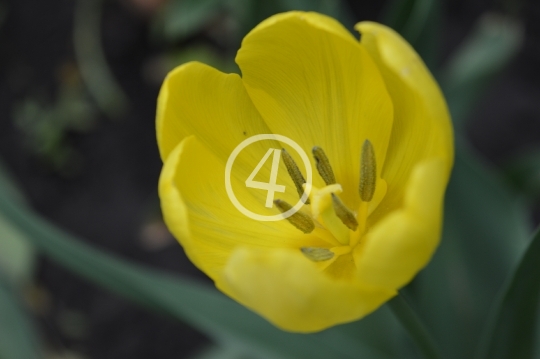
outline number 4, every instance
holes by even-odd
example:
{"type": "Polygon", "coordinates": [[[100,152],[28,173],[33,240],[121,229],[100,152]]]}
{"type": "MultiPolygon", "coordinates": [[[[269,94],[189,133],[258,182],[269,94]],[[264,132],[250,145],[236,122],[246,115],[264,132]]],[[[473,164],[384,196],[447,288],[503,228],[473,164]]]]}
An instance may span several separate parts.
{"type": "Polygon", "coordinates": [[[267,190],[267,194],[265,207],[270,208],[273,206],[274,194],[276,192],[285,192],[285,185],[277,185],[276,182],[277,177],[280,158],[280,154],[281,150],[277,149],[270,148],[266,153],[250,175],[245,182],[246,187],[267,190]],[[273,151],[273,157],[271,170],[270,175],[270,179],[268,183],[253,180],[264,164],[272,153],[273,151]]]}

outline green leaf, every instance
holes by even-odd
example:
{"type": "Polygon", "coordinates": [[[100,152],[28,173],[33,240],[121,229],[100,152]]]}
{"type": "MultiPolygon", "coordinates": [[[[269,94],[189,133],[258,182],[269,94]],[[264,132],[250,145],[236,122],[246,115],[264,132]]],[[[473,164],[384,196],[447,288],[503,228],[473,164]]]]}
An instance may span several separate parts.
{"type": "MultiPolygon", "coordinates": [[[[233,346],[220,346],[212,345],[190,357],[190,359],[242,359],[246,358],[245,353],[240,349],[233,346]]],[[[251,359],[259,359],[255,357],[251,357],[251,359]]]]}
{"type": "Polygon", "coordinates": [[[30,318],[21,304],[21,299],[16,293],[15,288],[9,284],[0,271],[0,358],[5,359],[36,359],[41,357],[39,347],[39,343],[30,318]]]}
{"type": "MultiPolygon", "coordinates": [[[[0,271],[9,282],[13,285],[20,286],[28,283],[34,270],[35,258],[34,248],[28,243],[27,238],[8,221],[4,217],[0,215],[0,271]]],[[[20,190],[15,184],[7,172],[2,162],[0,160],[0,190],[11,200],[22,205],[26,204],[20,190]]]]}
{"type": "Polygon", "coordinates": [[[540,305],[540,229],[535,235],[512,275],[507,282],[497,301],[489,321],[486,326],[483,339],[480,345],[477,359],[531,359],[535,357],[535,344],[539,337],[538,316],[540,305]]]}
{"type": "MultiPolygon", "coordinates": [[[[387,311],[383,308],[361,321],[330,329],[323,332],[309,335],[287,333],[278,329],[260,317],[213,289],[199,283],[142,267],[97,250],[75,239],[18,205],[0,190],[0,212],[16,226],[44,254],[70,270],[134,302],[162,313],[183,320],[213,337],[217,342],[238,343],[246,353],[253,353],[256,357],[275,358],[355,358],[362,356],[374,359],[394,358],[396,350],[392,346],[403,333],[394,333],[395,321],[389,320],[387,311]],[[365,344],[355,333],[369,333],[369,337],[374,345],[365,344]]],[[[407,357],[405,352],[402,357],[407,357]]]]}
{"type": "Polygon", "coordinates": [[[524,33],[522,24],[507,17],[488,13],[481,18],[472,32],[455,52],[444,68],[441,78],[441,85],[446,96],[455,126],[460,129],[478,100],[493,80],[515,56],[523,44],[524,33]]]}
{"type": "Polygon", "coordinates": [[[428,331],[423,322],[405,298],[403,293],[400,293],[387,303],[400,322],[407,331],[426,359],[438,359],[442,358],[437,344],[434,340],[430,332],[428,331]]]}
{"type": "Polygon", "coordinates": [[[153,27],[164,36],[166,40],[173,41],[182,40],[196,33],[205,27],[213,17],[217,16],[222,9],[223,0],[170,0],[163,8],[159,16],[157,16],[153,27]]]}
{"type": "Polygon", "coordinates": [[[7,170],[3,162],[0,159],[0,191],[4,193],[5,196],[11,200],[15,201],[17,203],[24,205],[25,203],[25,199],[20,188],[16,183],[14,179],[11,175],[7,170]]]}
{"type": "Polygon", "coordinates": [[[396,0],[389,3],[389,6],[383,11],[382,20],[385,24],[397,31],[411,44],[417,41],[427,24],[432,10],[437,0],[396,0]]]}
{"type": "Polygon", "coordinates": [[[33,273],[35,259],[34,250],[22,233],[15,228],[0,215],[0,271],[13,285],[20,286],[28,283],[33,273]]]}
{"type": "Polygon", "coordinates": [[[116,80],[108,64],[102,49],[101,40],[101,21],[103,2],[105,0],[95,0],[91,1],[83,0],[77,0],[75,6],[73,41],[75,55],[80,72],[86,86],[100,108],[104,112],[111,118],[117,118],[125,114],[129,106],[129,99],[121,87],[116,80]]]}
{"type": "Polygon", "coordinates": [[[482,328],[488,316],[490,306],[525,247],[530,233],[526,208],[516,195],[506,188],[503,182],[482,163],[471,154],[466,152],[463,146],[458,146],[453,174],[446,194],[443,236],[442,243],[428,267],[421,273],[408,289],[415,299],[423,318],[431,328],[436,339],[441,345],[447,358],[467,358],[472,356],[482,328]]]}
{"type": "Polygon", "coordinates": [[[530,200],[531,201],[540,198],[540,149],[535,149],[519,155],[511,159],[503,168],[503,172],[507,181],[514,189],[522,194],[526,200],[530,200]]]}
{"type": "Polygon", "coordinates": [[[382,16],[382,22],[400,33],[416,50],[430,69],[434,70],[437,55],[440,32],[441,13],[440,8],[440,1],[434,0],[393,0],[386,8],[382,16]]]}
{"type": "MultiPolygon", "coordinates": [[[[499,176],[490,170],[466,148],[462,139],[458,135],[455,167],[446,196],[443,241],[432,262],[410,287],[421,304],[422,310],[448,358],[472,357],[493,301],[525,247],[529,236],[528,214],[523,202],[506,186],[499,176]]],[[[442,74],[442,84],[456,129],[460,129],[478,99],[493,79],[509,61],[521,45],[523,34],[520,24],[504,18],[489,15],[482,18],[475,30],[453,56],[442,74]]]]}

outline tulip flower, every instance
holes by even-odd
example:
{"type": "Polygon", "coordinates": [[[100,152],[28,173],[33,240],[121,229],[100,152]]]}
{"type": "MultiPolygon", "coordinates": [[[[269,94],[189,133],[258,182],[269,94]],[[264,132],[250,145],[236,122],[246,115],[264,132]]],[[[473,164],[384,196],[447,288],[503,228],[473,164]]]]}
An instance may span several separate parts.
{"type": "Polygon", "coordinates": [[[204,64],[192,62],[176,67],[165,79],[158,99],[157,134],[159,149],[164,164],[159,183],[159,192],[165,222],[192,262],[212,279],[219,290],[286,331],[313,332],[364,317],[393,297],[429,262],[440,240],[443,200],[453,161],[453,132],[445,101],[437,84],[420,58],[406,41],[391,29],[373,22],[361,22],[355,26],[361,35],[359,40],[334,19],[317,13],[289,12],[270,17],[252,30],[244,39],[236,59],[242,74],[226,74],[204,64]],[[232,152],[247,139],[260,134],[275,134],[291,139],[308,155],[308,164],[313,170],[312,180],[308,183],[307,166],[298,151],[277,139],[253,142],[237,155],[228,180],[226,167],[232,152]],[[286,213],[301,201],[299,210],[282,220],[268,221],[251,218],[237,208],[227,193],[227,180],[239,202],[251,212],[266,216],[286,213]],[[246,178],[258,183],[273,182],[275,189],[270,195],[263,187],[247,186],[246,178]]]}

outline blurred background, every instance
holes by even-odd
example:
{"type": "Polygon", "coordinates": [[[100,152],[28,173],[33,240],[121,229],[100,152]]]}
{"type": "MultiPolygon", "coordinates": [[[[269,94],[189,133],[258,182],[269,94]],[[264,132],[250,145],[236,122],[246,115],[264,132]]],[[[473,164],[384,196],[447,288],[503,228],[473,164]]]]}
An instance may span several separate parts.
{"type": "MultiPolygon", "coordinates": [[[[540,156],[537,150],[540,139],[540,2],[532,0],[373,1],[297,0],[0,0],[0,161],[2,172],[16,183],[27,205],[53,224],[96,247],[126,260],[208,281],[189,261],[162,223],[157,195],[157,182],[161,167],[155,137],[155,104],[160,85],[168,71],[187,60],[199,60],[227,72],[238,71],[233,59],[244,35],[259,22],[272,14],[293,9],[314,10],[336,17],[349,28],[360,20],[376,20],[392,25],[414,44],[441,83],[447,95],[462,99],[453,109],[459,141],[467,143],[519,193],[540,195],[540,156]]],[[[157,358],[190,358],[207,345],[210,339],[190,326],[142,308],[82,278],[39,253],[0,217],[0,269],[17,290],[17,304],[37,330],[36,336],[47,358],[157,358]]],[[[531,223],[538,223],[539,217],[532,212],[531,223]]]]}

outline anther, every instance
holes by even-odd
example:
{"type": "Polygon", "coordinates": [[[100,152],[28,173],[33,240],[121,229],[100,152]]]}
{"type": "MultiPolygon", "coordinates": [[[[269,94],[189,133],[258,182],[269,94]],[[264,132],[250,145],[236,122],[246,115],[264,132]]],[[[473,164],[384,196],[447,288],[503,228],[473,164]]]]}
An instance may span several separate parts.
{"type": "MultiPolygon", "coordinates": [[[[283,148],[281,151],[282,158],[287,170],[295,185],[298,193],[301,198],[304,193],[303,184],[307,183],[306,182],[299,168],[290,154],[283,148]]],[[[306,204],[310,204],[309,197],[305,202],[306,204]]]]}
{"type": "MultiPolygon", "coordinates": [[[[286,218],[290,223],[298,229],[307,234],[313,231],[315,227],[315,225],[311,217],[303,212],[298,211],[286,218]]],[[[290,204],[280,199],[275,199],[274,203],[279,210],[284,213],[293,208],[290,204]]]]}
{"type": "Polygon", "coordinates": [[[345,225],[350,229],[354,231],[358,228],[358,222],[353,212],[341,201],[339,197],[332,193],[332,201],[334,210],[337,216],[343,223],[345,225]]]}
{"type": "Polygon", "coordinates": [[[336,182],[334,174],[327,156],[321,147],[316,146],[312,148],[312,153],[316,161],[316,166],[319,173],[327,185],[335,184],[336,182]]]}
{"type": "Polygon", "coordinates": [[[367,202],[371,201],[375,192],[376,184],[376,162],[374,149],[370,141],[366,139],[363,145],[362,150],[361,156],[360,175],[360,182],[359,191],[362,201],[367,202]]]}
{"type": "Polygon", "coordinates": [[[329,260],[330,259],[334,257],[334,253],[331,251],[325,248],[309,247],[303,247],[300,249],[303,254],[309,259],[316,262],[329,260]]]}

